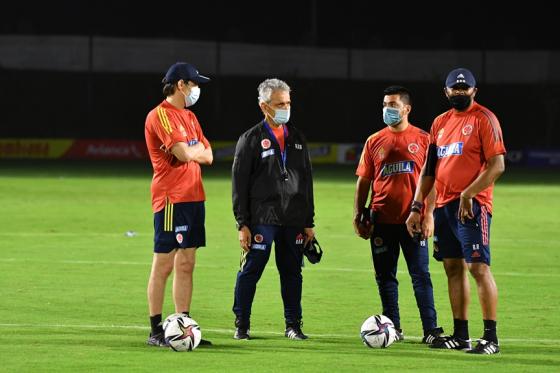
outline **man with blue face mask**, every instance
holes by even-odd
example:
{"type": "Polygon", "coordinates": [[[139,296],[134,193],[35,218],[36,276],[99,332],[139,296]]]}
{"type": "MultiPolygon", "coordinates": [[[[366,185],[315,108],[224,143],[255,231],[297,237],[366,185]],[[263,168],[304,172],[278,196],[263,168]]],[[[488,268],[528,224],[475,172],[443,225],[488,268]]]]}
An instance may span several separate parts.
{"type": "Polygon", "coordinates": [[[426,214],[422,224],[422,232],[414,238],[409,236],[405,223],[412,200],[419,174],[426,157],[429,138],[429,134],[409,123],[408,116],[411,110],[410,93],[405,87],[391,86],[384,90],[383,109],[383,121],[386,127],[370,136],[365,144],[356,173],[358,177],[356,187],[354,209],[354,226],[357,236],[370,241],[376,280],[382,305],[382,314],[390,318],[397,329],[397,340],[405,339],[401,327],[398,298],[397,264],[401,248],[412,280],[415,295],[420,314],[424,336],[421,342],[430,344],[443,333],[443,329],[437,326],[437,317],[434,305],[432,282],[429,271],[428,238],[433,233],[433,221],[431,213],[434,207],[434,193],[427,199],[426,214]],[[372,193],[371,201],[366,205],[370,188],[372,193]]]}
{"type": "Polygon", "coordinates": [[[233,209],[239,233],[239,242],[242,249],[240,265],[236,282],[233,308],[236,330],[234,339],[249,340],[251,308],[257,285],[267,263],[274,243],[276,264],[280,274],[281,292],[284,305],[285,337],[296,340],[308,339],[302,331],[302,310],[301,306],[303,249],[314,237],[314,208],[311,164],[307,144],[303,134],[289,122],[291,110],[290,87],[280,79],[267,79],[258,86],[258,102],[264,118],[256,125],[241,135],[237,143],[232,170],[232,189],[233,209]]]}
{"type": "MultiPolygon", "coordinates": [[[[202,182],[200,165],[210,165],[213,161],[212,149],[203,132],[196,116],[189,108],[196,103],[200,95],[199,84],[209,82],[209,78],[199,74],[195,67],[188,63],[178,62],[170,67],[162,81],[165,99],[147,115],[145,126],[145,137],[154,173],[151,186],[155,236],[153,262],[147,290],[151,325],[151,331],[147,344],[154,346],[166,346],[162,325],[162,313],[165,286],[170,273],[174,271],[173,288],[173,295],[176,313],[183,313],[189,316],[193,285],[192,280],[197,248],[205,246],[205,195],[202,182]]],[[[210,344],[207,340],[200,344],[210,344]]]]}

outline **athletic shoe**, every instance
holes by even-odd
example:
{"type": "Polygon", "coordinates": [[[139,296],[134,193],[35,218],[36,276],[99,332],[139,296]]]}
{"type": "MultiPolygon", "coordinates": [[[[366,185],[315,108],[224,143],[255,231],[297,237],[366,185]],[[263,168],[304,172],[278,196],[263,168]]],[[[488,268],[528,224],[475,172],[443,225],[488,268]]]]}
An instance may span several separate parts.
{"type": "Polygon", "coordinates": [[[245,328],[239,327],[237,327],[234,335],[234,339],[241,340],[249,340],[250,338],[250,330],[245,328]]]}
{"type": "Polygon", "coordinates": [[[151,332],[147,341],[147,344],[151,346],[164,347],[168,347],[168,344],[165,339],[164,334],[163,332],[153,334],[151,332]]]}
{"type": "Polygon", "coordinates": [[[302,328],[303,324],[300,320],[295,323],[288,323],[286,324],[285,337],[295,340],[304,340],[308,338],[309,337],[302,333],[301,326],[302,328]]]}
{"type": "Polygon", "coordinates": [[[465,340],[452,336],[443,336],[435,339],[429,346],[431,348],[444,349],[467,350],[472,349],[471,340],[465,340]]]}
{"type": "Polygon", "coordinates": [[[241,318],[236,318],[235,322],[236,330],[234,335],[234,339],[241,340],[249,340],[250,338],[250,322],[246,321],[245,322],[240,319],[241,318]]]}
{"type": "Polygon", "coordinates": [[[422,339],[422,343],[427,344],[431,344],[436,340],[441,337],[444,332],[442,327],[437,327],[427,332],[422,339]]]}
{"type": "Polygon", "coordinates": [[[499,345],[491,341],[483,340],[485,339],[480,339],[476,347],[468,351],[467,352],[467,353],[478,354],[495,354],[500,352],[500,350],[499,345]]]}
{"type": "Polygon", "coordinates": [[[396,335],[395,340],[395,342],[401,341],[405,339],[404,337],[404,333],[403,333],[402,329],[397,329],[395,328],[396,335]]]}

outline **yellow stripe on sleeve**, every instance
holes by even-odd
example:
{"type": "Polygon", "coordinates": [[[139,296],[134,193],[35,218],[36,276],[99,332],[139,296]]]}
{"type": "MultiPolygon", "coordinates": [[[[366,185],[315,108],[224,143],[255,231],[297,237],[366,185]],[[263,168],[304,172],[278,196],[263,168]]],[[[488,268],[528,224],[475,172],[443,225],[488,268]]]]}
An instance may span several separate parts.
{"type": "Polygon", "coordinates": [[[172,130],[172,128],[169,122],[168,116],[167,115],[166,110],[161,107],[158,107],[157,110],[158,116],[161,124],[167,134],[171,134],[172,130]]]}

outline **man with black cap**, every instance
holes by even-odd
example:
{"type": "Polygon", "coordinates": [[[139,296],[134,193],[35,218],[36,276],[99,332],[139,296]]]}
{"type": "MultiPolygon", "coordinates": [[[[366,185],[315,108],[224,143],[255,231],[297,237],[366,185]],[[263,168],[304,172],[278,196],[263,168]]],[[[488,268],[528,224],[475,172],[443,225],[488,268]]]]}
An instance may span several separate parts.
{"type": "MultiPolygon", "coordinates": [[[[151,328],[151,332],[147,342],[151,346],[166,346],[162,325],[162,312],[166,282],[171,272],[174,271],[173,286],[173,295],[176,313],[182,313],[189,316],[193,285],[192,281],[195,262],[196,249],[205,246],[205,195],[202,182],[200,165],[210,165],[214,161],[210,144],[205,137],[195,114],[187,109],[196,103],[200,95],[199,84],[209,82],[209,78],[199,74],[195,67],[188,63],[178,62],[171,66],[162,81],[165,99],[148,114],[145,124],[145,138],[154,172],[151,188],[152,204],[154,215],[154,252],[151,272],[147,289],[151,328]]],[[[200,344],[210,344],[207,340],[200,344]]]]}
{"type": "Polygon", "coordinates": [[[477,90],[474,76],[468,69],[458,68],[448,74],[444,91],[452,108],[435,118],[431,128],[428,158],[423,168],[407,222],[407,227],[411,235],[421,231],[421,225],[424,199],[435,185],[437,196],[434,214],[434,258],[443,263],[448,280],[448,290],[454,321],[454,331],[452,335],[439,338],[430,346],[434,348],[463,350],[476,354],[494,354],[500,351],[496,329],[498,291],[490,267],[490,226],[492,215],[492,196],[494,183],[505,170],[504,159],[505,150],[500,123],[490,110],[474,101],[477,90]],[[474,277],[482,310],[484,333],[477,346],[472,349],[468,328],[468,306],[470,299],[470,289],[468,271],[474,277]]]}

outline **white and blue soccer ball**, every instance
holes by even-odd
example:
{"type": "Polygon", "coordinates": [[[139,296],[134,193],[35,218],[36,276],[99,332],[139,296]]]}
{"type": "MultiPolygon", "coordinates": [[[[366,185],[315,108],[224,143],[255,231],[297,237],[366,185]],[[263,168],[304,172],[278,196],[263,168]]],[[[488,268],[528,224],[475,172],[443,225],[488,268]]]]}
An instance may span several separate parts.
{"type": "Polygon", "coordinates": [[[361,339],[366,346],[372,348],[385,348],[390,346],[396,339],[396,330],[392,321],[387,317],[383,315],[373,315],[365,320],[361,327],[361,339]]]}
{"type": "Polygon", "coordinates": [[[165,340],[174,351],[191,351],[197,348],[201,340],[201,331],[198,323],[194,320],[181,313],[176,313],[169,316],[164,320],[163,325],[165,340]]]}

